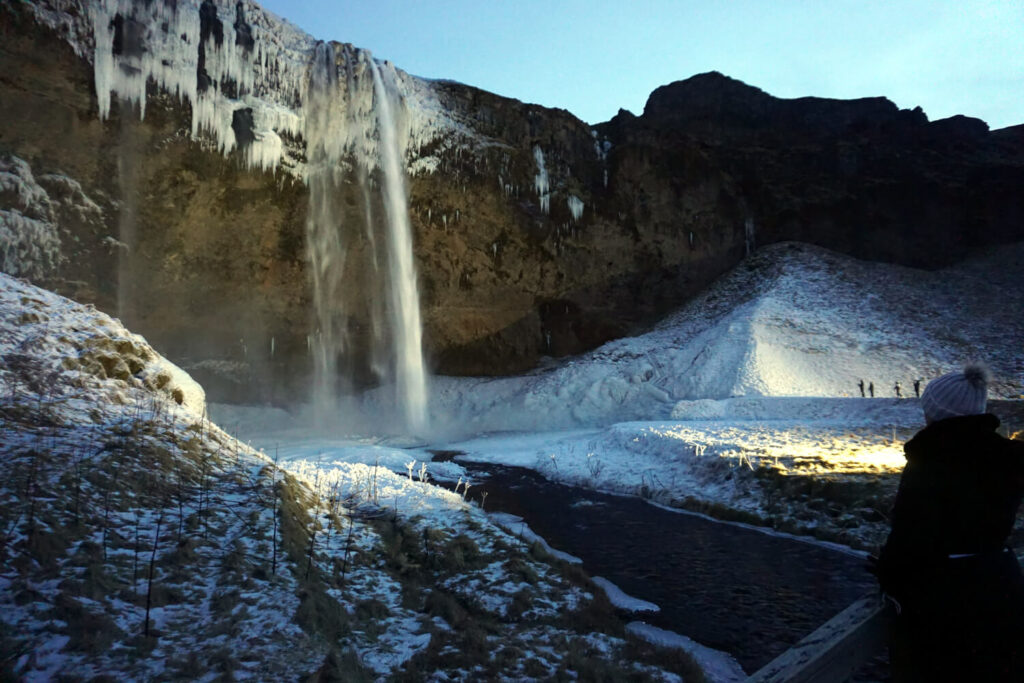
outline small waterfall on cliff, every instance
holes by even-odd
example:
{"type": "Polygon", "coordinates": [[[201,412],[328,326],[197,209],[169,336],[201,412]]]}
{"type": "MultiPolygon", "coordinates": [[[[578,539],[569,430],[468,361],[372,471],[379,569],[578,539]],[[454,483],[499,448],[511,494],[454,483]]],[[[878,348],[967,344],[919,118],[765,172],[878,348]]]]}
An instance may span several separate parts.
{"type": "Polygon", "coordinates": [[[329,420],[337,409],[339,395],[347,389],[345,362],[364,366],[377,382],[394,383],[396,408],[407,429],[416,432],[426,426],[426,375],[422,349],[422,334],[402,152],[394,107],[400,103],[389,71],[380,69],[366,51],[323,43],[316,47],[306,99],[307,180],[310,198],[306,241],[312,273],[316,329],[310,341],[314,362],[313,399],[319,421],[329,420]],[[354,320],[368,320],[369,328],[353,330],[354,320]]]}
{"type": "Polygon", "coordinates": [[[117,317],[126,325],[136,324],[134,262],[137,243],[137,224],[139,204],[139,183],[141,156],[137,131],[132,121],[134,105],[130,102],[123,102],[121,106],[120,132],[116,149],[116,175],[119,194],[117,271],[117,317]]]}
{"type": "Polygon", "coordinates": [[[344,178],[338,162],[338,150],[331,148],[330,123],[330,104],[337,85],[337,71],[334,64],[334,52],[329,45],[320,45],[317,50],[311,69],[307,101],[306,137],[309,142],[307,179],[310,199],[307,220],[307,245],[313,289],[315,327],[310,344],[314,368],[313,404],[319,412],[318,421],[324,421],[336,408],[338,368],[337,357],[344,350],[346,338],[344,312],[336,303],[340,297],[344,272],[345,252],[340,233],[341,217],[334,194],[344,178]]]}

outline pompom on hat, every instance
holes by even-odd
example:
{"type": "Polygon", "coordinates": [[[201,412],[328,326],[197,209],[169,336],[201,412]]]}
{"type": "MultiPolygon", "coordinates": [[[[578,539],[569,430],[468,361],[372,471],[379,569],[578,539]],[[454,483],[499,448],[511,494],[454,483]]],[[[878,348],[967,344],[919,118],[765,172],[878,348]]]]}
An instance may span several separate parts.
{"type": "Polygon", "coordinates": [[[962,372],[950,373],[929,382],[920,398],[926,421],[930,423],[953,417],[986,413],[987,387],[990,377],[988,370],[981,364],[968,364],[962,372]]]}

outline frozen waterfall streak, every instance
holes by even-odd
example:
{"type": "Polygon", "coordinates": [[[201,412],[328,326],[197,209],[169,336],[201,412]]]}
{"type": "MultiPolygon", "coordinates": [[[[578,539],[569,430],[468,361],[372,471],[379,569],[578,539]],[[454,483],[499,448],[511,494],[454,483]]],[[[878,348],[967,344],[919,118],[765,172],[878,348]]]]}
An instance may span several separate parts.
{"type": "Polygon", "coordinates": [[[401,159],[388,89],[376,62],[370,58],[369,63],[373,77],[379,123],[380,157],[384,178],[384,201],[389,230],[388,251],[389,256],[391,308],[396,359],[396,394],[408,428],[415,431],[426,427],[426,377],[422,349],[422,331],[415,269],[413,259],[411,230],[407,202],[404,169],[401,159]]]}
{"type": "Polygon", "coordinates": [[[307,221],[307,248],[311,265],[314,307],[317,325],[311,345],[314,364],[313,404],[317,413],[317,420],[322,422],[332,418],[336,406],[338,374],[337,359],[346,342],[343,312],[339,305],[346,252],[340,234],[340,217],[335,210],[334,196],[341,179],[335,151],[331,146],[329,134],[332,95],[337,85],[337,75],[333,48],[328,44],[320,44],[317,48],[310,78],[306,136],[309,147],[308,181],[310,206],[307,221]]]}

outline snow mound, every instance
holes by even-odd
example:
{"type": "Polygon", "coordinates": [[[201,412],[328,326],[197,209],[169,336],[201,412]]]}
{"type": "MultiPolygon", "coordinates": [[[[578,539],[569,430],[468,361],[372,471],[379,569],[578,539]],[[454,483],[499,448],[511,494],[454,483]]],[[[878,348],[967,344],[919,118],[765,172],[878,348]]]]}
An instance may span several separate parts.
{"type": "Polygon", "coordinates": [[[616,585],[604,577],[594,576],[592,579],[593,583],[602,589],[614,607],[631,612],[659,612],[660,608],[658,605],[635,597],[625,593],[616,585]]]}
{"type": "Polygon", "coordinates": [[[687,652],[698,661],[708,679],[715,683],[731,683],[747,680],[747,676],[740,665],[731,655],[702,645],[683,635],[662,629],[640,621],[635,621],[627,624],[627,631],[640,638],[661,647],[678,648],[687,652]]]}
{"type": "Polygon", "coordinates": [[[125,404],[138,400],[134,390],[143,390],[156,399],[172,402],[196,418],[202,418],[206,408],[204,390],[188,374],[156,352],[141,336],[131,333],[118,321],[88,305],[82,305],[7,275],[0,274],[0,385],[7,391],[16,391],[22,386],[32,393],[58,396],[63,385],[89,389],[116,403],[125,404]]]}
{"type": "Polygon", "coordinates": [[[992,398],[1014,398],[1024,393],[1024,320],[1005,313],[1024,308],[1024,243],[986,250],[955,266],[934,272],[856,260],[815,246],[783,242],[758,251],[684,307],[644,335],[617,340],[551,369],[515,378],[438,378],[434,383],[435,422],[471,431],[569,429],[629,420],[700,419],[769,419],[773,410],[785,411],[776,417],[827,419],[848,410],[872,413],[868,421],[906,422],[901,413],[912,408],[891,406],[891,402],[860,402],[859,381],[873,385],[876,397],[896,399],[895,383],[899,381],[903,397],[913,396],[915,379],[923,390],[929,379],[960,368],[971,358],[986,361],[996,377],[989,390],[992,398]],[[859,399],[855,402],[797,401],[796,397],[859,399]],[[753,398],[792,397],[793,401],[758,402],[753,398]],[[883,413],[891,409],[900,413],[900,419],[888,419],[883,413]],[[739,398],[750,400],[714,403],[739,398]]]}

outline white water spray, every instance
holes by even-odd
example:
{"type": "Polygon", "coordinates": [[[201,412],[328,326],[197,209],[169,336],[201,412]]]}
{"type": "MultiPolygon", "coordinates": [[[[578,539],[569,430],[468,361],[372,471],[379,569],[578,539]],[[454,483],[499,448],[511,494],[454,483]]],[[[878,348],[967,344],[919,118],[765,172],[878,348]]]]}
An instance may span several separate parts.
{"type": "Polygon", "coordinates": [[[373,76],[379,125],[381,163],[384,176],[385,209],[387,214],[389,231],[388,242],[392,325],[395,338],[397,396],[407,424],[414,431],[422,430],[426,423],[426,378],[422,350],[422,332],[415,267],[413,261],[412,241],[405,182],[404,166],[401,160],[388,89],[376,63],[371,58],[370,67],[373,76]]]}

